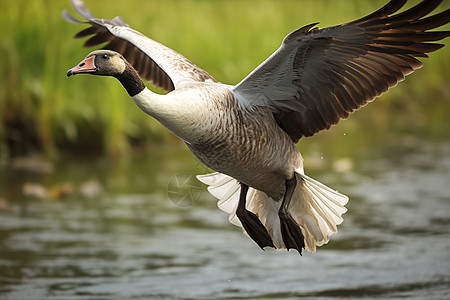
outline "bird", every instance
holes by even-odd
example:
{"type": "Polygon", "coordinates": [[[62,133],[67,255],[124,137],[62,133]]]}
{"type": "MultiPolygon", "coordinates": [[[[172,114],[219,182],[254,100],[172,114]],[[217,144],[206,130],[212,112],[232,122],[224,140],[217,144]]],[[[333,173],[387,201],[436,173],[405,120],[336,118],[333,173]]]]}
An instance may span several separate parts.
{"type": "Polygon", "coordinates": [[[302,138],[310,137],[322,130],[326,130],[395,86],[409,74],[423,65],[419,58],[427,58],[427,54],[445,46],[436,42],[450,36],[450,30],[430,31],[450,22],[450,9],[430,15],[443,0],[424,0],[408,9],[402,9],[409,0],[392,0],[377,10],[361,18],[335,26],[320,28],[317,23],[308,24],[288,34],[277,50],[236,85],[222,83],[177,52],[131,28],[120,16],[111,20],[95,18],[81,0],[71,0],[72,7],[85,20],[78,20],[65,9],[62,16],[69,22],[90,25],[76,34],[76,38],[91,37],[85,42],[84,47],[103,46],[87,55],[80,63],[68,70],[67,75],[86,74],[116,77],[134,102],[141,110],[158,121],[184,142],[196,158],[215,173],[196,176],[200,181],[208,185],[208,191],[218,199],[218,207],[229,214],[229,221],[238,227],[262,249],[270,248],[312,252],[329,241],[343,220],[349,198],[306,175],[301,154],[296,144],[302,138]],[[144,79],[168,93],[164,94],[154,93],[146,87],[144,79]]]}

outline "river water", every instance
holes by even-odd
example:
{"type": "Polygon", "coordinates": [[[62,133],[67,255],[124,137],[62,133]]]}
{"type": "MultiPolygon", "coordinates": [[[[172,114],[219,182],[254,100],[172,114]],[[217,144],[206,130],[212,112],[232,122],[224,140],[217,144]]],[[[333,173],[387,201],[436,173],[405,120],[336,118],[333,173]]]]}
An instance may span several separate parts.
{"type": "Polygon", "coordinates": [[[34,175],[27,172],[5,168],[0,174],[0,299],[91,299],[387,299],[448,299],[450,285],[450,142],[416,142],[409,146],[381,147],[378,153],[359,160],[339,159],[331,167],[313,170],[313,177],[348,195],[350,200],[344,222],[330,242],[313,254],[270,250],[262,251],[236,227],[228,223],[226,214],[216,208],[215,200],[205,192],[205,188],[189,177],[191,173],[203,171],[186,150],[174,153],[156,150],[154,156],[112,167],[105,161],[67,162],[51,167],[47,175],[34,175]]]}

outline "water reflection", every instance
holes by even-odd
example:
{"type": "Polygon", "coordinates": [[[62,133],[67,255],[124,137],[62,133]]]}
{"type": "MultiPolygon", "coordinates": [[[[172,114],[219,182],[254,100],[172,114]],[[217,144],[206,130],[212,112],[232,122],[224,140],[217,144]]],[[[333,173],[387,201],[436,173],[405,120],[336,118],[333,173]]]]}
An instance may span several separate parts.
{"type": "Polygon", "coordinates": [[[349,211],[338,235],[314,254],[287,253],[270,250],[264,251],[227,222],[227,216],[216,208],[215,201],[203,191],[193,207],[178,206],[168,198],[168,184],[173,176],[194,169],[202,174],[204,170],[187,154],[178,153],[165,158],[163,154],[148,165],[137,162],[132,173],[125,172],[127,168],[114,171],[100,164],[91,175],[92,162],[69,167],[65,170],[56,169],[54,175],[61,182],[70,179],[76,191],[94,175],[104,190],[98,198],[79,194],[60,200],[39,199],[21,196],[23,182],[37,182],[50,187],[57,180],[53,177],[14,177],[10,175],[1,184],[8,206],[0,210],[0,299],[312,299],[336,299],[341,298],[374,299],[402,298],[415,299],[444,299],[450,290],[450,218],[449,213],[450,143],[419,146],[387,149],[377,157],[355,161],[353,167],[342,173],[316,170],[314,177],[350,195],[349,211]]]}

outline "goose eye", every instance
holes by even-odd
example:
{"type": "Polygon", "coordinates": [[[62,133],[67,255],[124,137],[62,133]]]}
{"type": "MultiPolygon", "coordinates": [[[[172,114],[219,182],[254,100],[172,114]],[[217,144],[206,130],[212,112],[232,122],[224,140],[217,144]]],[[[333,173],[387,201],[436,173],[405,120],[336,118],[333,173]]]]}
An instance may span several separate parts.
{"type": "Polygon", "coordinates": [[[102,57],[105,61],[106,60],[110,57],[106,54],[103,54],[102,57]]]}

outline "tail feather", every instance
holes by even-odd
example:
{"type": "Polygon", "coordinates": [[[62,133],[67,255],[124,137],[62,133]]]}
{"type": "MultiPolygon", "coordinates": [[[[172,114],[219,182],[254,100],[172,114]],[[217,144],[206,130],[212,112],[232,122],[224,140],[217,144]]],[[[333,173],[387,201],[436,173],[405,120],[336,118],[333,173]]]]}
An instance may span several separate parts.
{"type": "Polygon", "coordinates": [[[322,203],[327,206],[336,216],[338,216],[342,223],[343,219],[340,216],[348,210],[343,206],[346,205],[348,201],[348,197],[337,192],[337,191],[333,190],[321,183],[303,174],[300,175],[306,179],[305,184],[313,190],[325,196],[325,197],[330,200],[322,203]]]}
{"type": "Polygon", "coordinates": [[[218,172],[209,174],[199,175],[198,174],[197,179],[203,183],[208,185],[208,191],[215,197],[219,199],[218,204],[219,209],[229,214],[229,221],[233,224],[237,226],[242,227],[240,220],[236,217],[236,211],[239,199],[240,190],[240,186],[236,179],[218,172]]]}
{"type": "MultiPolygon", "coordinates": [[[[348,210],[343,206],[348,202],[348,197],[333,190],[319,182],[303,174],[302,170],[297,170],[295,175],[297,178],[297,186],[293,196],[293,201],[291,202],[290,213],[299,225],[305,238],[305,249],[310,252],[316,252],[316,247],[327,243],[331,235],[337,232],[337,226],[343,222],[342,214],[348,210]]],[[[210,174],[196,176],[200,181],[208,185],[208,191],[215,197],[219,199],[218,203],[218,207],[229,214],[229,220],[232,224],[242,227],[241,223],[236,215],[236,211],[239,199],[240,189],[240,185],[238,181],[233,178],[217,172],[210,174]]],[[[274,201],[265,193],[250,187],[247,196],[247,209],[255,213],[266,228],[273,241],[274,245],[280,249],[286,249],[281,234],[278,213],[281,203],[274,201]]]]}
{"type": "Polygon", "coordinates": [[[308,181],[304,180],[306,188],[310,191],[311,200],[310,203],[313,209],[320,218],[325,222],[327,226],[333,233],[337,232],[337,226],[343,222],[342,214],[346,212],[346,208],[343,206],[348,202],[348,198],[344,196],[333,191],[330,192],[328,187],[322,185],[320,186],[312,183],[312,179],[304,175],[301,176],[306,179],[307,177],[308,181]]]}

